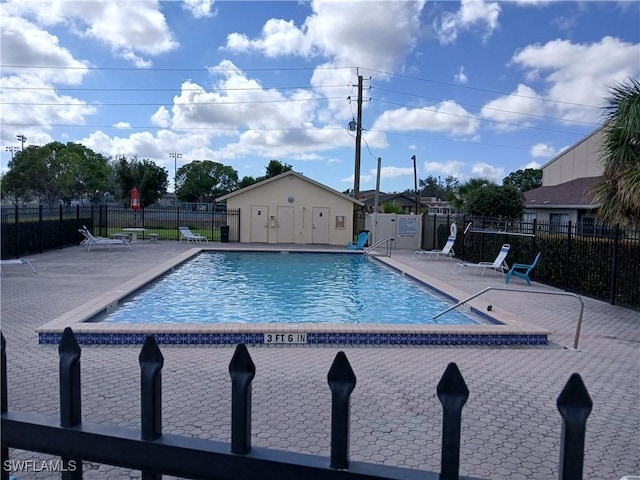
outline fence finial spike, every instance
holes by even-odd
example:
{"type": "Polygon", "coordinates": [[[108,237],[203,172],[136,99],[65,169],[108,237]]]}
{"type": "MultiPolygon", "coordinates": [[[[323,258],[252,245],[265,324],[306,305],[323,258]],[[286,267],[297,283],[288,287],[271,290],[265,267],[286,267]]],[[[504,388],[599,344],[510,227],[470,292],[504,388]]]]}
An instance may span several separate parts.
{"type": "Polygon", "coordinates": [[[81,349],[78,343],[74,333],[71,327],[66,327],[63,332],[59,346],[59,354],[75,354],[80,355],[81,349]]]}
{"type": "Polygon", "coordinates": [[[573,373],[570,377],[557,400],[557,406],[563,418],[567,419],[569,415],[582,417],[585,421],[591,412],[593,404],[592,400],[581,377],[578,373],[573,373]]]}
{"type": "Polygon", "coordinates": [[[245,344],[238,344],[235,350],[229,365],[229,373],[243,373],[249,375],[251,379],[254,377],[256,369],[251,357],[245,344]]]}
{"type": "Polygon", "coordinates": [[[456,363],[450,362],[446,368],[437,386],[437,394],[442,403],[444,398],[450,400],[456,398],[464,404],[468,398],[469,394],[468,388],[456,363]]]}
{"type": "Polygon", "coordinates": [[[345,386],[349,388],[351,393],[355,387],[357,379],[355,374],[344,352],[340,351],[337,354],[328,373],[328,382],[332,390],[334,387],[345,386]]]}
{"type": "Polygon", "coordinates": [[[139,355],[139,360],[140,364],[145,363],[155,363],[159,365],[159,366],[163,366],[164,358],[160,349],[155,339],[155,335],[147,335],[144,342],[143,346],[139,355]]]}

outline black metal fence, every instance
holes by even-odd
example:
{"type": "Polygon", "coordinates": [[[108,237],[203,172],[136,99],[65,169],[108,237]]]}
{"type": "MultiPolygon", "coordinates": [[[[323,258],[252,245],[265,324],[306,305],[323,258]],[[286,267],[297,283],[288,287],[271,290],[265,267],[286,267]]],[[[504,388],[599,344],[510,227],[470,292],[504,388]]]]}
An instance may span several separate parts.
{"type": "Polygon", "coordinates": [[[509,221],[453,215],[424,215],[423,220],[423,248],[430,249],[443,246],[450,231],[450,224],[456,222],[458,232],[454,248],[456,256],[466,261],[493,261],[504,243],[510,244],[507,264],[518,263],[530,264],[541,251],[541,261],[532,273],[532,279],[542,283],[618,305],[640,309],[640,230],[625,229],[618,225],[608,226],[604,225],[596,226],[570,222],[566,223],[509,221]]]}
{"type": "MultiPolygon", "coordinates": [[[[2,480],[8,480],[10,473],[24,463],[10,461],[9,447],[61,457],[62,479],[82,479],[83,460],[142,471],[142,478],[160,480],[162,474],[199,479],[249,479],[298,480],[303,478],[326,479],[425,479],[438,480],[471,479],[460,475],[460,458],[462,410],[469,396],[468,388],[456,364],[450,362],[437,386],[437,395],[443,409],[440,473],[350,461],[349,457],[350,437],[350,397],[356,386],[356,377],[345,354],[339,351],[327,375],[332,404],[329,457],[252,447],[251,383],[257,371],[245,345],[237,345],[229,366],[231,381],[231,444],[162,433],[161,375],[164,358],[153,336],[147,337],[139,356],[141,375],[141,431],[137,430],[82,421],[80,360],[81,350],[71,329],[66,328],[59,347],[60,417],[8,411],[8,392],[6,342],[2,335],[1,372],[2,480]]],[[[579,374],[572,374],[557,400],[557,406],[562,418],[559,475],[560,480],[582,479],[584,459],[586,422],[592,410],[592,401],[579,374]]]]}
{"type": "Polygon", "coordinates": [[[157,235],[159,240],[180,240],[178,226],[188,226],[194,233],[202,235],[213,241],[222,241],[221,227],[228,226],[229,238],[224,241],[239,241],[240,212],[221,205],[204,206],[200,204],[181,204],[176,207],[166,207],[156,206],[143,208],[137,211],[118,205],[62,206],[50,209],[43,206],[28,208],[14,206],[0,208],[2,242],[1,247],[1,259],[13,258],[79,244],[83,238],[77,230],[85,224],[95,236],[109,237],[125,228],[145,228],[140,237],[148,239],[150,234],[157,235]]]}

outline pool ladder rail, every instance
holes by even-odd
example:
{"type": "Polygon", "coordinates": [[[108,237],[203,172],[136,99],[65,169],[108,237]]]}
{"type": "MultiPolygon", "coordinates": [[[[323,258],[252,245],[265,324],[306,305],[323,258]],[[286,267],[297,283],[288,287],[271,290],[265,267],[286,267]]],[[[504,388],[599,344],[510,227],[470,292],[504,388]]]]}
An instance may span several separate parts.
{"type": "Polygon", "coordinates": [[[582,325],[582,321],[584,310],[584,302],[580,296],[576,294],[568,292],[545,291],[541,290],[533,290],[516,288],[496,287],[488,287],[462,300],[456,304],[448,308],[432,317],[434,319],[462,305],[464,305],[469,301],[491,290],[506,291],[524,293],[539,294],[563,296],[570,296],[576,298],[580,305],[574,340],[574,344],[572,350],[577,351],[578,349],[579,338],[582,325]]]}
{"type": "Polygon", "coordinates": [[[386,243],[386,256],[391,257],[392,241],[393,243],[394,239],[381,238],[373,244],[365,249],[364,251],[364,255],[370,255],[375,249],[381,245],[386,243]]]}

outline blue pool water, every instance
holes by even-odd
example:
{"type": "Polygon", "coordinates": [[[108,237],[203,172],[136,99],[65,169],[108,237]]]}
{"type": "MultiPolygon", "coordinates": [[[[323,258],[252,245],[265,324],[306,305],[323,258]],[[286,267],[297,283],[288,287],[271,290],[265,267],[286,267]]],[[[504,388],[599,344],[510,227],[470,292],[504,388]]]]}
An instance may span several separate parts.
{"type": "Polygon", "coordinates": [[[452,311],[434,321],[431,317],[451,305],[434,295],[429,288],[361,255],[297,253],[266,253],[232,252],[216,253],[210,252],[201,254],[177,268],[147,288],[123,301],[117,309],[99,320],[114,323],[290,323],[309,322],[416,324],[474,324],[479,323],[460,311],[452,311]]]}

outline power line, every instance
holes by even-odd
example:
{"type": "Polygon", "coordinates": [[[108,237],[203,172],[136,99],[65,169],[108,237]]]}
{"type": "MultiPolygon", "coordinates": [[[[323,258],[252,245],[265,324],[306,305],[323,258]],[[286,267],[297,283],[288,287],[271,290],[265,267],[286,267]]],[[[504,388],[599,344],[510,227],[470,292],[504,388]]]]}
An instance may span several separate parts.
{"type": "Polygon", "coordinates": [[[480,91],[488,93],[498,94],[502,96],[511,96],[513,97],[530,99],[540,101],[557,103],[583,107],[602,108],[599,106],[589,105],[552,99],[509,93],[488,89],[463,85],[417,77],[372,69],[364,69],[391,76],[402,78],[443,85],[451,87],[480,91]]]}
{"type": "MultiPolygon", "coordinates": [[[[331,97],[295,98],[291,98],[275,100],[230,101],[202,102],[180,102],[176,105],[225,105],[248,104],[277,103],[302,102],[307,101],[320,101],[345,98],[341,96],[339,97],[331,97]]],[[[53,103],[31,102],[0,102],[0,105],[17,106],[78,106],[78,103],[58,102],[53,103]]],[[[166,103],[106,103],[100,102],[98,106],[162,106],[166,103]]],[[[87,103],[88,107],[93,104],[87,103]]]]}
{"type": "MultiPolygon", "coordinates": [[[[399,136],[411,138],[477,145],[481,146],[521,150],[546,152],[546,150],[519,146],[487,143],[456,139],[429,136],[393,131],[370,129],[363,129],[363,132],[370,132],[393,136],[399,136]]],[[[283,132],[296,131],[302,131],[300,132],[323,130],[338,131],[345,131],[344,127],[322,127],[321,129],[313,128],[239,128],[231,127],[227,128],[206,126],[208,127],[189,127],[171,126],[172,129],[183,131],[240,132],[256,131],[261,132],[279,131],[283,132]]],[[[85,125],[63,124],[42,124],[20,123],[3,123],[4,126],[23,127],[37,127],[46,128],[50,127],[65,128],[93,128],[123,130],[162,129],[157,126],[128,126],[125,128],[117,128],[112,125],[85,125]]],[[[365,139],[365,144],[369,150],[369,146],[365,139]]],[[[375,158],[371,151],[368,152],[375,158]]]]}
{"type": "MultiPolygon", "coordinates": [[[[456,117],[472,119],[479,121],[504,125],[521,128],[545,131],[556,133],[569,134],[579,136],[584,136],[584,133],[570,132],[551,129],[548,128],[531,126],[501,121],[482,118],[469,115],[455,114],[455,113],[440,111],[434,108],[428,107],[410,107],[416,110],[425,110],[442,115],[448,115],[456,117]]],[[[375,100],[381,103],[386,103],[401,106],[407,106],[393,102],[381,100],[375,100]]],[[[602,124],[592,124],[600,126],[602,124]]]]}
{"type": "MultiPolygon", "coordinates": [[[[92,91],[125,92],[175,92],[179,90],[182,92],[199,92],[203,90],[202,88],[108,88],[62,87],[14,87],[2,86],[3,90],[30,91],[79,91],[77,92],[92,91]]],[[[309,90],[321,88],[347,88],[351,85],[337,84],[336,85],[294,86],[286,86],[278,87],[270,86],[252,87],[220,88],[217,87],[211,90],[216,92],[237,91],[290,90],[309,90]]]]}
{"type": "MultiPolygon", "coordinates": [[[[577,120],[568,120],[561,118],[541,115],[519,112],[508,110],[500,109],[478,105],[455,101],[456,104],[505,113],[509,113],[536,118],[574,123],[597,126],[602,124],[595,122],[589,122],[577,120]]],[[[373,89],[418,98],[432,100],[441,102],[444,99],[425,96],[409,93],[386,89],[379,87],[370,87],[373,89]]],[[[593,108],[597,108],[590,105],[583,105],[584,107],[593,108]]],[[[406,105],[407,107],[416,108],[423,108],[414,106],[406,105]]]]}

